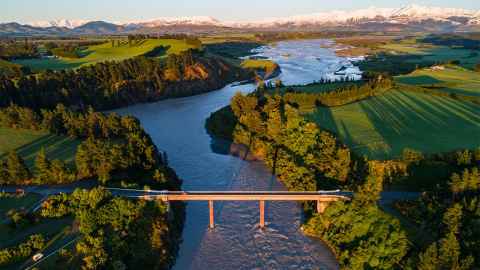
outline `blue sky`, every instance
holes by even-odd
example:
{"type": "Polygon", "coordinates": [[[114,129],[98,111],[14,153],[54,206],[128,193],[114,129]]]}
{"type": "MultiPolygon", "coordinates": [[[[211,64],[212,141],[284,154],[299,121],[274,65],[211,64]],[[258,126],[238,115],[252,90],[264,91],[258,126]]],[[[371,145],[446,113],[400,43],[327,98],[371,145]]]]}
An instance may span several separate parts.
{"type": "Polygon", "coordinates": [[[336,9],[344,9],[349,10],[373,6],[380,7],[398,7],[409,4],[417,4],[434,6],[463,8],[480,10],[480,0],[457,0],[453,2],[449,0],[349,0],[0,0],[0,22],[16,21],[25,22],[66,18],[71,19],[85,19],[92,20],[99,19],[113,21],[124,21],[140,19],[149,19],[158,17],[199,16],[211,16],[223,20],[245,20],[260,19],[266,17],[276,17],[300,14],[305,14],[336,9]]]}

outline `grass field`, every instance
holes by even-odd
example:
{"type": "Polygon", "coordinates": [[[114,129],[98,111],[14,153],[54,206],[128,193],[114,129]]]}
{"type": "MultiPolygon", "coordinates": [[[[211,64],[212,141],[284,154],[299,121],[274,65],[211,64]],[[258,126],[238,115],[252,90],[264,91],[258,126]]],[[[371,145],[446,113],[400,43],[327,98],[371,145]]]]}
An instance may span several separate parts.
{"type": "Polygon", "coordinates": [[[275,62],[271,60],[259,59],[246,59],[248,60],[244,60],[241,64],[242,67],[248,69],[262,69],[268,72],[271,72],[277,68],[278,66],[275,62]]]}
{"type": "Polygon", "coordinates": [[[417,70],[409,75],[399,76],[396,79],[397,82],[407,84],[428,87],[434,87],[440,91],[465,95],[480,97],[480,73],[454,66],[445,66],[443,70],[439,70],[425,69],[417,70]]]}
{"type": "Polygon", "coordinates": [[[90,46],[79,53],[81,57],[77,59],[60,58],[44,59],[35,59],[17,60],[15,63],[29,67],[35,71],[47,69],[55,70],[68,69],[84,66],[106,61],[119,61],[145,54],[160,46],[169,47],[166,54],[176,54],[193,47],[187,44],[184,40],[168,39],[152,39],[142,41],[137,45],[131,47],[125,42],[119,46],[113,47],[110,42],[98,45],[90,46]]]}
{"type": "Polygon", "coordinates": [[[459,60],[461,66],[472,70],[476,64],[480,62],[480,54],[468,49],[457,48],[453,48],[445,46],[438,46],[422,43],[418,43],[410,39],[391,43],[380,46],[380,49],[391,53],[400,54],[409,54],[421,56],[415,59],[407,60],[414,63],[429,62],[445,62],[453,60],[459,60]]]}
{"type": "Polygon", "coordinates": [[[31,235],[36,234],[41,234],[52,237],[56,235],[64,230],[71,225],[73,220],[70,216],[66,218],[58,219],[43,219],[38,224],[30,225],[25,228],[15,229],[10,227],[6,224],[0,224],[0,248],[11,246],[15,245],[21,242],[26,238],[31,235]]]}
{"type": "Polygon", "coordinates": [[[241,65],[243,68],[255,71],[255,73],[264,79],[270,79],[276,76],[280,71],[278,64],[271,60],[261,59],[248,59],[242,61],[241,65]]]}
{"type": "Polygon", "coordinates": [[[5,158],[5,157],[9,151],[14,150],[25,159],[27,165],[33,167],[36,154],[44,147],[48,157],[52,159],[60,159],[65,161],[70,164],[74,162],[74,158],[77,146],[80,144],[80,140],[74,140],[64,136],[59,136],[40,131],[20,130],[5,128],[0,128],[0,158],[5,158]]]}
{"type": "Polygon", "coordinates": [[[0,59],[0,69],[4,68],[19,67],[20,65],[7,61],[6,61],[2,59],[0,59]]]}
{"type": "Polygon", "coordinates": [[[341,140],[352,148],[356,153],[378,159],[387,159],[400,156],[404,148],[412,148],[426,153],[443,152],[468,148],[476,148],[480,146],[480,106],[471,103],[458,101],[453,99],[403,91],[396,89],[383,95],[340,107],[330,108],[321,107],[314,113],[307,116],[321,126],[336,133],[341,140]]]}
{"type": "Polygon", "coordinates": [[[12,68],[19,68],[22,66],[11,62],[0,59],[0,75],[5,74],[9,74],[12,68]]]}
{"type": "Polygon", "coordinates": [[[6,214],[9,210],[14,209],[28,209],[32,207],[38,202],[40,201],[41,197],[40,195],[32,193],[29,193],[24,196],[18,197],[16,197],[0,198],[0,221],[1,221],[6,218],[6,214]]]}

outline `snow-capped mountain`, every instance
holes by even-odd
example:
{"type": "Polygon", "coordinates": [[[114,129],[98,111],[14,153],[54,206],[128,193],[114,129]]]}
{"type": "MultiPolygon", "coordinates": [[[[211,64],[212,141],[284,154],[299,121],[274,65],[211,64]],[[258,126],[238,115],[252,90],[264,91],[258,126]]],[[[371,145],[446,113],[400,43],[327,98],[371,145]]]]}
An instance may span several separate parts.
{"type": "Polygon", "coordinates": [[[473,25],[480,25],[480,11],[479,11],[474,14],[472,19],[470,20],[469,20],[468,24],[473,25]]]}
{"type": "Polygon", "coordinates": [[[397,17],[405,17],[411,20],[442,19],[447,19],[453,17],[473,17],[476,12],[471,10],[452,8],[430,7],[417,5],[413,4],[397,9],[393,11],[390,17],[394,18],[397,17]]]}
{"type": "Polygon", "coordinates": [[[40,27],[44,28],[51,27],[63,27],[71,29],[81,26],[89,22],[88,20],[75,20],[61,19],[57,19],[59,20],[43,21],[39,21],[28,24],[35,27],[40,27]]]}
{"type": "Polygon", "coordinates": [[[157,27],[161,26],[182,25],[209,25],[214,26],[222,24],[220,21],[212,17],[206,16],[195,16],[193,17],[166,17],[145,21],[132,21],[124,24],[129,25],[140,25],[144,27],[157,27]]]}
{"type": "Polygon", "coordinates": [[[262,20],[251,22],[233,22],[227,23],[228,26],[243,27],[270,27],[283,24],[299,25],[312,24],[339,23],[344,23],[350,20],[361,19],[372,19],[380,17],[385,18],[389,17],[392,13],[392,9],[388,8],[382,8],[370,7],[370,8],[352,11],[335,10],[331,11],[302,15],[280,18],[269,18],[262,20]]]}
{"type": "Polygon", "coordinates": [[[269,27],[287,24],[295,26],[299,26],[311,24],[336,24],[362,22],[373,21],[381,22],[400,23],[408,24],[408,23],[425,21],[430,20],[457,23],[455,19],[462,18],[468,21],[478,18],[480,11],[475,11],[463,9],[451,8],[429,7],[417,5],[410,5],[400,8],[382,8],[372,7],[364,9],[350,11],[338,10],[280,18],[271,18],[253,22],[235,22],[227,23],[228,26],[241,27],[269,27]]]}
{"type": "MultiPolygon", "coordinates": [[[[156,27],[178,25],[189,25],[216,26],[240,28],[257,28],[272,27],[285,24],[296,26],[300,26],[312,24],[323,24],[360,22],[364,22],[369,20],[399,23],[421,22],[426,20],[447,21],[456,22],[455,18],[464,18],[466,22],[472,20],[477,22],[480,18],[480,11],[475,11],[456,8],[449,8],[422,6],[414,4],[398,8],[383,8],[371,7],[364,9],[354,10],[350,11],[346,10],[335,10],[323,12],[285,17],[277,17],[269,18],[253,21],[229,21],[223,22],[208,16],[180,17],[165,17],[149,20],[133,21],[117,24],[127,26],[156,27]]],[[[34,22],[29,25],[39,27],[64,27],[72,29],[88,23],[90,21],[82,20],[72,20],[63,19],[59,20],[34,22]]]]}
{"type": "Polygon", "coordinates": [[[383,8],[373,7],[356,10],[337,10],[301,15],[285,17],[275,17],[252,21],[222,21],[207,16],[185,17],[167,17],[148,20],[115,23],[100,21],[90,22],[86,20],[70,20],[64,19],[58,20],[34,22],[29,25],[11,24],[0,24],[0,35],[20,35],[24,29],[29,29],[25,34],[37,33],[42,35],[46,30],[66,34],[103,34],[108,33],[112,34],[121,33],[183,33],[214,32],[226,30],[260,30],[264,29],[275,30],[311,30],[320,31],[326,29],[373,31],[475,31],[480,27],[480,11],[452,8],[433,7],[416,5],[410,5],[400,8],[383,8]]]}

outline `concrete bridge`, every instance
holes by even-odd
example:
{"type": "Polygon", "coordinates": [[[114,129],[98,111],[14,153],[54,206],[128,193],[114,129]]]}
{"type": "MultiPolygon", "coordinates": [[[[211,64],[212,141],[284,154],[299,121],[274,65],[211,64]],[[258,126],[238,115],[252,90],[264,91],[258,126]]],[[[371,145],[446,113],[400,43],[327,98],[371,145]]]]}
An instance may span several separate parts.
{"type": "Polygon", "coordinates": [[[316,201],[317,209],[317,213],[323,213],[330,203],[341,200],[350,200],[352,193],[336,191],[299,192],[273,191],[165,191],[143,190],[115,189],[115,187],[109,190],[114,194],[121,194],[125,197],[125,191],[131,194],[127,197],[142,198],[148,200],[161,200],[166,202],[173,201],[208,201],[209,205],[209,224],[210,228],[214,228],[214,201],[259,201],[259,224],[262,229],[265,225],[265,201],[316,201]]]}

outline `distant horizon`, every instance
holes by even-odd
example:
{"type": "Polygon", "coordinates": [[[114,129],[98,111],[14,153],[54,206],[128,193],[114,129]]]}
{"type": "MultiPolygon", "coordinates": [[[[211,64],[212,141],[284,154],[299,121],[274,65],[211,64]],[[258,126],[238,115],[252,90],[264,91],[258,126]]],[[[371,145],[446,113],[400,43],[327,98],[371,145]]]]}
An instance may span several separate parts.
{"type": "Polygon", "coordinates": [[[254,9],[248,9],[252,0],[243,0],[240,7],[235,7],[241,3],[219,3],[215,0],[207,0],[198,3],[187,0],[177,0],[175,4],[171,3],[159,3],[153,0],[137,0],[136,3],[122,1],[106,0],[101,2],[93,0],[83,0],[81,6],[71,4],[72,1],[48,0],[43,1],[19,0],[3,0],[0,16],[0,23],[17,22],[23,24],[28,24],[61,20],[80,21],[105,21],[120,24],[136,21],[148,21],[160,18],[177,18],[210,17],[223,22],[239,22],[260,21],[265,19],[287,17],[333,11],[348,11],[372,8],[399,8],[409,5],[414,5],[448,8],[455,8],[476,11],[480,10],[480,1],[458,0],[455,7],[447,1],[413,1],[397,0],[393,1],[365,0],[350,4],[350,1],[338,0],[333,3],[320,3],[314,0],[298,0],[294,3],[277,3],[273,0],[265,0],[264,3],[256,4],[254,9]],[[28,9],[24,7],[29,6],[33,7],[28,9]]]}

